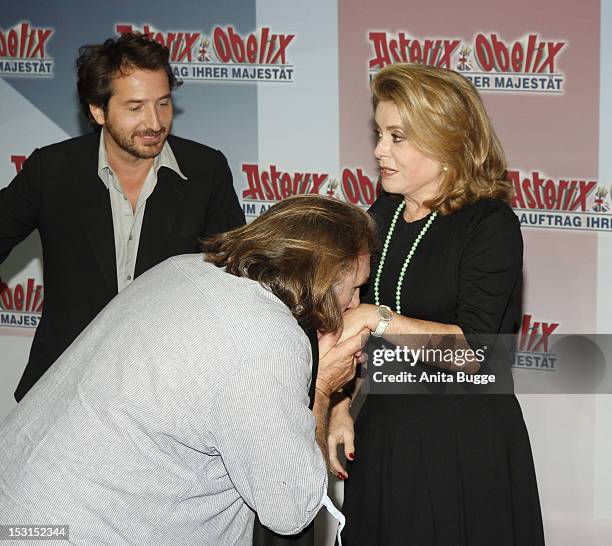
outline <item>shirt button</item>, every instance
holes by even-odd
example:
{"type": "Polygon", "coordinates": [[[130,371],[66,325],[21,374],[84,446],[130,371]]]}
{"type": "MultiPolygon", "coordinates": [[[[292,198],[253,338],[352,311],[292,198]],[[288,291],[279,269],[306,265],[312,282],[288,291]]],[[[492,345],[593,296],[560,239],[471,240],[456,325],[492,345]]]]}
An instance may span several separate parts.
{"type": "Polygon", "coordinates": [[[133,239],[133,237],[131,234],[128,239],[130,241],[134,240],[133,239]]]}
{"type": "Polygon", "coordinates": [[[127,278],[128,282],[130,280],[132,280],[132,276],[130,275],[128,275],[127,278]]]}

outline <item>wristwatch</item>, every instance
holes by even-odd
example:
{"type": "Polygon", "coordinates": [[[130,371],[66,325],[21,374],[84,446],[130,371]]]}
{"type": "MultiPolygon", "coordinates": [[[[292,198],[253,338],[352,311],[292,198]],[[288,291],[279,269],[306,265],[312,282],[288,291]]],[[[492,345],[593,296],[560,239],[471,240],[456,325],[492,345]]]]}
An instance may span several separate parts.
{"type": "Polygon", "coordinates": [[[393,315],[391,308],[385,305],[378,305],[377,312],[379,319],[378,325],[371,335],[375,337],[382,337],[388,325],[392,321],[393,315]]]}

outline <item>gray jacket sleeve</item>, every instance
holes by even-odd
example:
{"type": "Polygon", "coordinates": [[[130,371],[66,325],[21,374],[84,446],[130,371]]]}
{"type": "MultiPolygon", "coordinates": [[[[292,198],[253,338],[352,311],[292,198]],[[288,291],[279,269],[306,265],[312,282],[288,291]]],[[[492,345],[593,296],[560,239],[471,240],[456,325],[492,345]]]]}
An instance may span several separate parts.
{"type": "Polygon", "coordinates": [[[327,472],[323,458],[315,439],[315,419],[308,407],[308,385],[311,373],[310,353],[296,344],[295,350],[252,357],[243,360],[236,373],[221,388],[212,413],[212,431],[220,454],[232,482],[247,504],[257,513],[262,524],[280,534],[296,534],[310,523],[318,511],[327,489],[327,472]]]}

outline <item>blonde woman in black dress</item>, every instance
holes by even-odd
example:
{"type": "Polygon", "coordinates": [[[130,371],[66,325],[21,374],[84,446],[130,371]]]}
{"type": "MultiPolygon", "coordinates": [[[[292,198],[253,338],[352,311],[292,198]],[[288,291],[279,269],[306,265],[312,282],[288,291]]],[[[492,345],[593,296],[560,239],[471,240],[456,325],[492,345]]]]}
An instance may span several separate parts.
{"type": "MultiPolygon", "coordinates": [[[[372,82],[376,138],[375,154],[385,192],[369,210],[379,225],[383,251],[372,269],[369,288],[361,305],[345,314],[346,333],[365,327],[389,340],[398,335],[448,334],[455,336],[455,349],[482,349],[500,334],[516,333],[521,316],[522,242],[519,222],[508,204],[513,190],[505,177],[505,157],[477,91],[467,79],[451,71],[418,65],[400,64],[381,69],[372,82]]],[[[416,394],[369,394],[353,429],[348,398],[341,398],[332,411],[329,433],[331,468],[346,480],[344,510],[348,521],[343,536],[345,546],[407,545],[424,546],[538,546],[544,543],[540,507],[530,443],[518,401],[513,394],[448,394],[454,387],[415,385],[416,394]],[[349,462],[345,469],[338,460],[337,449],[341,444],[349,462]]],[[[507,353],[490,354],[484,364],[420,363],[417,370],[477,373],[495,373],[497,384],[489,393],[511,384],[511,362],[507,353]]]]}

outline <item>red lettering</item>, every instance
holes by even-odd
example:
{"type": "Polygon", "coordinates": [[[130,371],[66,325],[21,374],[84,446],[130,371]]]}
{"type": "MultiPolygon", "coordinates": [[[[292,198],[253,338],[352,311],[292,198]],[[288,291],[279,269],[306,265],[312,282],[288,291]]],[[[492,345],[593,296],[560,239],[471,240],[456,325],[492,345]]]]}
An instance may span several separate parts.
{"type": "Polygon", "coordinates": [[[2,305],[5,310],[13,310],[13,302],[12,293],[10,289],[6,283],[0,278],[0,298],[2,301],[2,305]]]}
{"type": "Polygon", "coordinates": [[[277,54],[271,62],[272,64],[276,63],[280,56],[280,64],[286,64],[286,58],[285,56],[286,50],[289,44],[293,39],[296,35],[279,35],[279,48],[277,54]]]}
{"type": "Polygon", "coordinates": [[[310,173],[306,173],[300,189],[298,193],[303,194],[307,193],[308,188],[310,184],[310,180],[311,176],[310,173]]]}
{"type": "Polygon", "coordinates": [[[426,60],[422,56],[422,51],[420,42],[417,40],[412,40],[410,48],[410,63],[422,63],[426,60]]]}
{"type": "Polygon", "coordinates": [[[492,34],[491,38],[493,45],[493,49],[495,57],[497,69],[502,72],[508,72],[510,60],[508,50],[506,46],[502,41],[498,40],[496,34],[492,34]]]}
{"type": "Polygon", "coordinates": [[[0,277],[0,295],[1,305],[3,309],[8,310],[35,312],[41,312],[43,305],[43,301],[37,306],[41,293],[42,289],[41,285],[36,286],[33,278],[27,279],[27,287],[24,292],[24,285],[18,284],[12,290],[0,277]],[[32,295],[34,298],[32,302],[32,295]]]}
{"type": "Polygon", "coordinates": [[[542,352],[548,353],[548,342],[549,338],[552,333],[559,325],[555,323],[548,324],[544,322],[541,323],[542,329],[542,335],[538,342],[530,349],[535,352],[537,352],[541,345],[542,348],[542,352]]]}
{"type": "Polygon", "coordinates": [[[313,186],[310,192],[310,193],[315,194],[319,194],[320,192],[320,187],[327,178],[329,176],[326,174],[314,174],[313,172],[313,186]]]}
{"type": "Polygon", "coordinates": [[[522,68],[523,58],[523,47],[520,42],[516,42],[512,48],[511,58],[512,70],[515,72],[520,72],[522,68]]]}
{"type": "Polygon", "coordinates": [[[13,300],[16,311],[24,311],[24,291],[22,285],[18,284],[14,289],[13,294],[13,300]]]}
{"type": "Polygon", "coordinates": [[[486,38],[483,34],[477,34],[475,41],[475,53],[477,61],[482,70],[487,72],[492,70],[494,66],[494,54],[492,49],[486,38]]]}
{"type": "Polygon", "coordinates": [[[546,60],[542,64],[537,71],[537,73],[543,73],[547,66],[550,74],[554,73],[554,62],[555,58],[559,52],[565,44],[564,42],[559,42],[555,43],[551,42],[547,42],[547,52],[548,56],[546,60]]]}
{"type": "Polygon", "coordinates": [[[228,27],[229,41],[231,45],[233,57],[234,62],[244,63],[246,59],[245,47],[241,37],[236,33],[234,31],[233,27],[228,27]]]}
{"type": "Polygon", "coordinates": [[[399,62],[402,60],[398,42],[394,39],[393,39],[389,41],[389,50],[395,62],[399,62]]]}
{"type": "Polygon", "coordinates": [[[554,209],[555,202],[557,193],[557,188],[554,182],[550,179],[545,182],[544,189],[544,203],[547,209],[551,210],[554,209]]]}
{"type": "Polygon", "coordinates": [[[42,312],[44,301],[42,298],[39,305],[38,301],[41,296],[42,290],[42,286],[38,285],[35,292],[34,296],[34,300],[32,304],[32,311],[35,312],[42,312]]]}
{"type": "Polygon", "coordinates": [[[10,57],[17,57],[17,51],[18,41],[17,32],[13,29],[11,29],[8,34],[7,40],[8,52],[10,57]]]}
{"type": "Polygon", "coordinates": [[[578,209],[580,206],[580,210],[586,211],[587,205],[587,199],[590,194],[597,186],[597,182],[595,181],[588,182],[584,181],[579,181],[579,194],[569,209],[572,211],[578,209]]]}
{"type": "Polygon", "coordinates": [[[444,56],[440,60],[436,66],[441,67],[443,66],[448,69],[451,69],[451,58],[454,52],[460,44],[460,40],[444,40],[444,56]]]}
{"type": "Polygon", "coordinates": [[[116,31],[117,33],[122,35],[127,33],[131,33],[133,28],[132,25],[128,24],[117,24],[116,27],[116,31]]]}
{"type": "Polygon", "coordinates": [[[273,201],[275,197],[273,187],[273,181],[272,181],[269,173],[264,171],[261,176],[262,183],[264,187],[265,194],[265,198],[270,201],[273,201]]]}
{"type": "Polygon", "coordinates": [[[525,345],[527,338],[527,334],[529,333],[532,316],[528,314],[524,314],[521,326],[521,330],[519,347],[519,351],[524,351],[526,347],[525,345]]]}
{"type": "Polygon", "coordinates": [[[357,204],[359,200],[359,189],[358,182],[355,176],[350,169],[347,168],[343,170],[342,177],[342,185],[344,194],[348,201],[353,204],[357,204]]]}
{"type": "Polygon", "coordinates": [[[360,201],[364,204],[370,205],[374,202],[375,198],[375,190],[371,180],[367,175],[363,174],[362,168],[357,169],[357,175],[361,196],[360,201]]]}
{"type": "Polygon", "coordinates": [[[22,22],[21,27],[21,35],[19,53],[19,57],[21,58],[25,58],[25,51],[26,39],[28,35],[29,24],[26,22],[22,22]]]}
{"type": "Polygon", "coordinates": [[[257,165],[251,164],[242,164],[242,171],[247,175],[248,189],[244,190],[242,196],[245,199],[257,199],[262,200],[264,199],[259,176],[259,169],[257,165]]]}
{"type": "Polygon", "coordinates": [[[532,191],[532,185],[531,187],[532,182],[529,178],[525,178],[522,183],[522,187],[523,191],[527,198],[527,208],[535,208],[537,204],[532,191]]]}
{"type": "Polygon", "coordinates": [[[223,31],[220,27],[216,27],[213,34],[213,41],[216,54],[220,61],[225,63],[229,61],[231,57],[231,47],[227,37],[223,31]]]}
{"type": "Polygon", "coordinates": [[[247,59],[249,63],[256,63],[257,59],[257,53],[258,45],[256,37],[251,34],[247,40],[246,51],[247,59]]]}
{"type": "Polygon", "coordinates": [[[536,50],[537,36],[535,35],[529,35],[527,45],[527,51],[526,60],[524,68],[524,72],[529,73],[531,70],[533,58],[533,55],[536,50]]]}
{"type": "Polygon", "coordinates": [[[38,29],[37,32],[37,37],[38,41],[35,49],[31,52],[30,57],[33,58],[38,54],[39,58],[43,59],[46,58],[45,53],[45,46],[46,42],[52,33],[54,31],[50,30],[38,29]]]}
{"type": "Polygon", "coordinates": [[[524,209],[526,206],[521,187],[520,180],[520,172],[513,170],[508,170],[507,174],[509,181],[511,181],[513,185],[515,190],[512,205],[513,208],[517,208],[524,209]]]}
{"type": "Polygon", "coordinates": [[[282,198],[286,198],[292,195],[292,179],[290,175],[286,172],[281,175],[280,179],[280,183],[282,198]]]}
{"type": "Polygon", "coordinates": [[[272,55],[275,49],[276,45],[276,41],[277,35],[273,34],[269,42],[268,50],[267,55],[265,60],[265,64],[270,64],[272,59],[272,55]]]}
{"type": "Polygon", "coordinates": [[[264,64],[264,61],[266,49],[266,44],[268,43],[270,30],[268,27],[263,27],[261,30],[260,42],[259,47],[259,64],[264,64]]]}
{"type": "Polygon", "coordinates": [[[369,32],[369,38],[375,50],[375,58],[369,61],[369,67],[372,68],[377,67],[382,68],[391,63],[387,41],[387,35],[383,32],[369,32]]]}
{"type": "Polygon", "coordinates": [[[403,32],[399,34],[399,39],[400,53],[402,62],[408,62],[408,58],[406,54],[406,53],[409,49],[410,44],[411,40],[407,39],[405,33],[403,33],[403,32]]]}
{"type": "Polygon", "coordinates": [[[15,165],[16,171],[18,174],[22,169],[27,156],[24,155],[11,155],[10,158],[11,162],[15,165]]]}
{"type": "Polygon", "coordinates": [[[35,284],[34,279],[30,278],[29,277],[27,284],[26,299],[26,303],[25,305],[26,311],[32,311],[32,298],[35,288],[35,284]]]}

